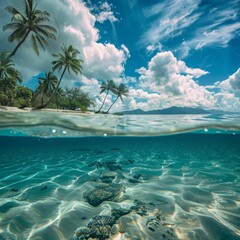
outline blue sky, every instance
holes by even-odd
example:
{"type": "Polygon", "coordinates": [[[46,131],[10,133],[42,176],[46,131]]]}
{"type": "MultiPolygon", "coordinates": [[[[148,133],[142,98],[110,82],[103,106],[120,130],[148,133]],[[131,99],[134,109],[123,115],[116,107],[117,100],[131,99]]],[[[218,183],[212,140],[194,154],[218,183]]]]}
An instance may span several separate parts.
{"type": "MultiPolygon", "coordinates": [[[[144,110],[167,108],[173,106],[185,106],[220,109],[224,110],[239,111],[240,105],[240,0],[234,0],[147,0],[123,0],[119,1],[113,0],[102,1],[86,0],[55,0],[51,1],[41,0],[38,8],[49,11],[52,16],[52,24],[58,28],[58,42],[50,42],[51,47],[47,52],[43,52],[39,58],[35,56],[27,41],[15,56],[16,66],[23,72],[25,79],[25,84],[29,86],[36,85],[37,75],[51,69],[52,53],[60,50],[62,43],[72,44],[81,51],[81,57],[84,61],[84,70],[82,76],[66,76],[62,85],[69,87],[81,85],[82,89],[90,94],[96,101],[98,107],[105,95],[99,95],[99,88],[101,81],[112,79],[119,84],[124,83],[129,87],[129,97],[125,98],[123,102],[118,102],[113,110],[126,110],[140,108],[144,110]]],[[[23,1],[15,0],[10,0],[0,6],[2,26],[11,19],[4,9],[7,4],[21,7],[23,1]]],[[[3,49],[12,49],[15,44],[10,44],[6,41],[9,32],[4,32],[0,37],[3,49]]],[[[106,105],[110,104],[114,97],[110,95],[106,101],[106,105]]]]}
{"type": "Polygon", "coordinates": [[[201,68],[211,73],[204,77],[203,84],[211,84],[216,81],[225,79],[239,68],[240,64],[240,18],[239,13],[240,5],[240,1],[205,1],[172,0],[164,1],[146,1],[142,0],[136,1],[112,1],[108,2],[112,4],[115,15],[119,20],[114,23],[117,35],[112,33],[112,27],[110,22],[103,25],[98,25],[103,40],[110,41],[117,45],[125,44],[131,53],[131,58],[129,59],[125,69],[127,74],[133,75],[136,69],[146,64],[157,51],[172,51],[178,59],[183,59],[189,66],[201,68]],[[157,49],[154,51],[149,51],[146,49],[150,46],[157,49]],[[212,37],[207,38],[206,35],[212,33],[212,37]],[[228,26],[233,29],[224,30],[228,26]],[[104,33],[107,28],[108,34],[104,33]]]}

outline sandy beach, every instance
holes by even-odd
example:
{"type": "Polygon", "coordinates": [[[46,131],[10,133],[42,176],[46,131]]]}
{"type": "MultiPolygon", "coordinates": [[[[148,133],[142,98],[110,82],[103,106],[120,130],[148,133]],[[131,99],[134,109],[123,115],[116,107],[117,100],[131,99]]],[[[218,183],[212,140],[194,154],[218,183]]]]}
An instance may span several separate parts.
{"type": "Polygon", "coordinates": [[[1,106],[0,107],[0,111],[4,111],[17,112],[35,112],[39,111],[44,112],[51,112],[55,113],[56,112],[60,113],[75,114],[96,114],[93,112],[88,111],[84,112],[77,110],[69,110],[57,109],[53,109],[47,108],[40,110],[32,110],[32,108],[24,108],[22,109],[17,107],[1,106]]]}

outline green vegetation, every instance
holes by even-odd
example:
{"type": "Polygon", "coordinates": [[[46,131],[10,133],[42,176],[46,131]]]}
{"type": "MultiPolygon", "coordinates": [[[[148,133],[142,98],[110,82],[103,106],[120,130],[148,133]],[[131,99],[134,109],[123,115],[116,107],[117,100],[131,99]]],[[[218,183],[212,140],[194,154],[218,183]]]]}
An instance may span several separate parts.
{"type": "Polygon", "coordinates": [[[21,73],[17,70],[15,69],[15,65],[12,59],[9,58],[9,52],[8,52],[5,51],[0,53],[0,80],[13,79],[16,81],[18,81],[20,84],[22,81],[22,77],[21,73]]]}
{"type": "Polygon", "coordinates": [[[70,110],[78,109],[84,112],[92,105],[94,105],[94,101],[93,100],[89,98],[88,94],[83,92],[81,89],[77,88],[70,88],[72,89],[67,88],[64,93],[65,93],[65,98],[63,103],[66,105],[62,107],[72,109],[70,110]]]}
{"type": "Polygon", "coordinates": [[[22,76],[20,72],[16,69],[13,60],[9,58],[9,53],[7,52],[1,52],[0,55],[0,104],[8,106],[8,105],[21,107],[23,105],[27,104],[31,100],[32,92],[31,90],[18,84],[22,82],[22,76]]]}
{"type": "MultiPolygon", "coordinates": [[[[48,47],[48,39],[56,40],[56,36],[57,30],[49,24],[51,16],[48,12],[38,9],[38,5],[34,4],[33,0],[23,0],[24,6],[24,14],[13,6],[8,6],[6,9],[12,17],[10,23],[3,25],[3,31],[9,30],[12,31],[8,38],[9,42],[18,42],[12,52],[4,51],[0,52],[0,105],[9,106],[13,106],[21,108],[28,107],[35,109],[41,109],[46,107],[55,108],[87,111],[90,107],[95,105],[94,101],[80,88],[75,87],[63,89],[60,86],[67,72],[70,76],[72,72],[76,75],[81,74],[83,70],[82,66],[83,60],[78,58],[80,51],[71,45],[63,45],[60,53],[53,53],[52,71],[46,72],[43,77],[41,72],[35,91],[21,85],[23,82],[22,74],[17,70],[13,59],[16,53],[29,37],[34,51],[38,56],[40,53],[40,48],[44,50],[48,47]],[[59,79],[56,74],[57,70],[60,75],[59,79]]],[[[105,93],[106,94],[100,107],[96,113],[99,113],[102,109],[109,93],[116,95],[116,98],[105,113],[108,113],[111,108],[119,98],[122,100],[122,96],[127,96],[128,90],[124,84],[116,85],[113,80],[109,80],[101,83],[100,90],[100,94],[105,93]]]]}

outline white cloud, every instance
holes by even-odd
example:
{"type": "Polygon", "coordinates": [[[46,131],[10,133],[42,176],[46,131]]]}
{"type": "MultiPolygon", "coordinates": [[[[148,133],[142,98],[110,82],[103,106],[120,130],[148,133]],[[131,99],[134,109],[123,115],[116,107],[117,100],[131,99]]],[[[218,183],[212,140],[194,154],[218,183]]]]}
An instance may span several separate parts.
{"type": "Polygon", "coordinates": [[[81,81],[81,89],[88,93],[91,98],[93,98],[97,95],[99,94],[100,88],[99,81],[95,78],[88,78],[84,76],[82,76],[81,81]]]}
{"type": "Polygon", "coordinates": [[[230,41],[240,34],[240,24],[237,20],[238,14],[238,7],[239,3],[236,1],[230,1],[225,4],[219,4],[218,8],[210,9],[204,9],[201,11],[210,11],[205,13],[207,17],[199,19],[199,25],[202,27],[196,28],[192,38],[188,40],[184,40],[180,48],[181,53],[183,57],[187,56],[192,49],[199,50],[205,47],[214,46],[227,47],[230,41]]]}
{"type": "Polygon", "coordinates": [[[203,4],[201,0],[170,0],[158,3],[145,10],[145,17],[147,17],[151,23],[147,27],[147,29],[140,38],[139,43],[141,47],[145,47],[148,53],[171,46],[176,51],[180,51],[182,57],[187,56],[191,50],[199,50],[205,47],[213,46],[227,47],[230,41],[240,34],[240,24],[238,20],[239,16],[239,1],[232,0],[225,2],[220,1],[215,3],[203,4]],[[182,38],[182,44],[177,46],[172,46],[174,43],[167,44],[172,39],[177,37],[182,38]]]}
{"type": "Polygon", "coordinates": [[[207,74],[207,72],[200,69],[187,67],[183,61],[178,61],[170,51],[158,53],[149,61],[147,69],[143,67],[138,70],[139,75],[140,73],[139,82],[140,90],[131,90],[130,96],[134,96],[139,99],[140,104],[146,109],[163,108],[173,106],[180,106],[205,107],[213,107],[214,99],[213,94],[205,89],[204,87],[197,84],[194,79],[207,74]]]}
{"type": "Polygon", "coordinates": [[[220,88],[221,91],[224,92],[230,92],[238,94],[240,93],[240,67],[239,69],[225,80],[220,82],[216,82],[214,86],[220,88]]]}
{"type": "Polygon", "coordinates": [[[181,49],[182,53],[182,57],[187,56],[190,50],[193,49],[198,50],[203,48],[204,47],[214,45],[222,47],[227,47],[229,42],[233,39],[234,39],[240,29],[240,22],[221,26],[215,29],[210,28],[202,28],[198,29],[198,32],[194,38],[189,41],[184,41],[182,44],[181,49]]]}
{"type": "Polygon", "coordinates": [[[163,47],[161,43],[155,43],[157,44],[152,44],[147,46],[146,49],[149,54],[153,53],[155,51],[159,51],[157,52],[162,51],[163,47]]]}
{"type": "Polygon", "coordinates": [[[223,110],[227,111],[226,110],[235,112],[239,112],[240,106],[240,98],[235,96],[236,95],[232,93],[228,93],[224,92],[226,93],[219,93],[215,94],[215,108],[223,110]]]}
{"type": "Polygon", "coordinates": [[[140,75],[138,89],[130,89],[128,102],[130,110],[139,108],[145,110],[159,109],[166,108],[173,106],[202,107],[200,108],[218,109],[238,112],[240,108],[240,68],[226,80],[221,82],[220,81],[211,86],[200,86],[195,80],[195,79],[208,73],[202,69],[192,68],[188,67],[185,62],[177,60],[172,53],[171,51],[165,52],[157,53],[149,62],[147,67],[143,67],[137,70],[140,75]],[[220,88],[221,92],[216,93],[207,90],[207,89],[220,88]]]}
{"type": "Polygon", "coordinates": [[[100,12],[99,13],[94,16],[96,16],[96,20],[101,23],[103,23],[108,20],[109,21],[112,23],[118,21],[118,20],[114,15],[113,11],[112,10],[113,5],[108,3],[109,2],[105,2],[101,4],[97,9],[98,12],[100,8],[100,12]]]}
{"type": "Polygon", "coordinates": [[[152,58],[148,64],[148,69],[144,68],[139,68],[138,73],[142,75],[139,77],[139,81],[141,82],[143,86],[148,88],[153,91],[160,91],[166,89],[174,95],[181,95],[181,92],[185,91],[183,86],[187,85],[191,85],[196,84],[193,79],[204,75],[209,73],[203,70],[192,68],[187,67],[183,61],[178,61],[170,51],[158,53],[152,58]]]}
{"type": "Polygon", "coordinates": [[[148,51],[156,48],[156,49],[163,44],[163,42],[169,39],[169,38],[173,38],[182,34],[187,27],[191,26],[194,22],[198,20],[201,14],[194,12],[198,7],[200,0],[171,0],[155,4],[149,8],[145,12],[145,16],[149,18],[156,18],[151,25],[148,30],[144,33],[139,42],[141,46],[148,47],[148,51]]]}

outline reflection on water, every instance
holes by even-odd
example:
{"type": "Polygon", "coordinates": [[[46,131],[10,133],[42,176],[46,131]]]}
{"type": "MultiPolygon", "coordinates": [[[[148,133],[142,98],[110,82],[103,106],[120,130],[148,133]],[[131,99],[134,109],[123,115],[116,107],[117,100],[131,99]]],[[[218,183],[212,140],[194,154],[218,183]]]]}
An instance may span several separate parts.
{"type": "Polygon", "coordinates": [[[94,114],[78,114],[46,112],[12,112],[0,111],[0,135],[13,135],[11,136],[23,135],[45,137],[57,137],[92,136],[116,136],[120,135],[129,136],[155,136],[167,134],[172,134],[193,131],[200,130],[206,133],[211,133],[211,129],[216,129],[212,132],[218,131],[222,133],[226,131],[234,131],[229,133],[235,133],[240,130],[240,114],[222,115],[116,115],[94,114]]]}

